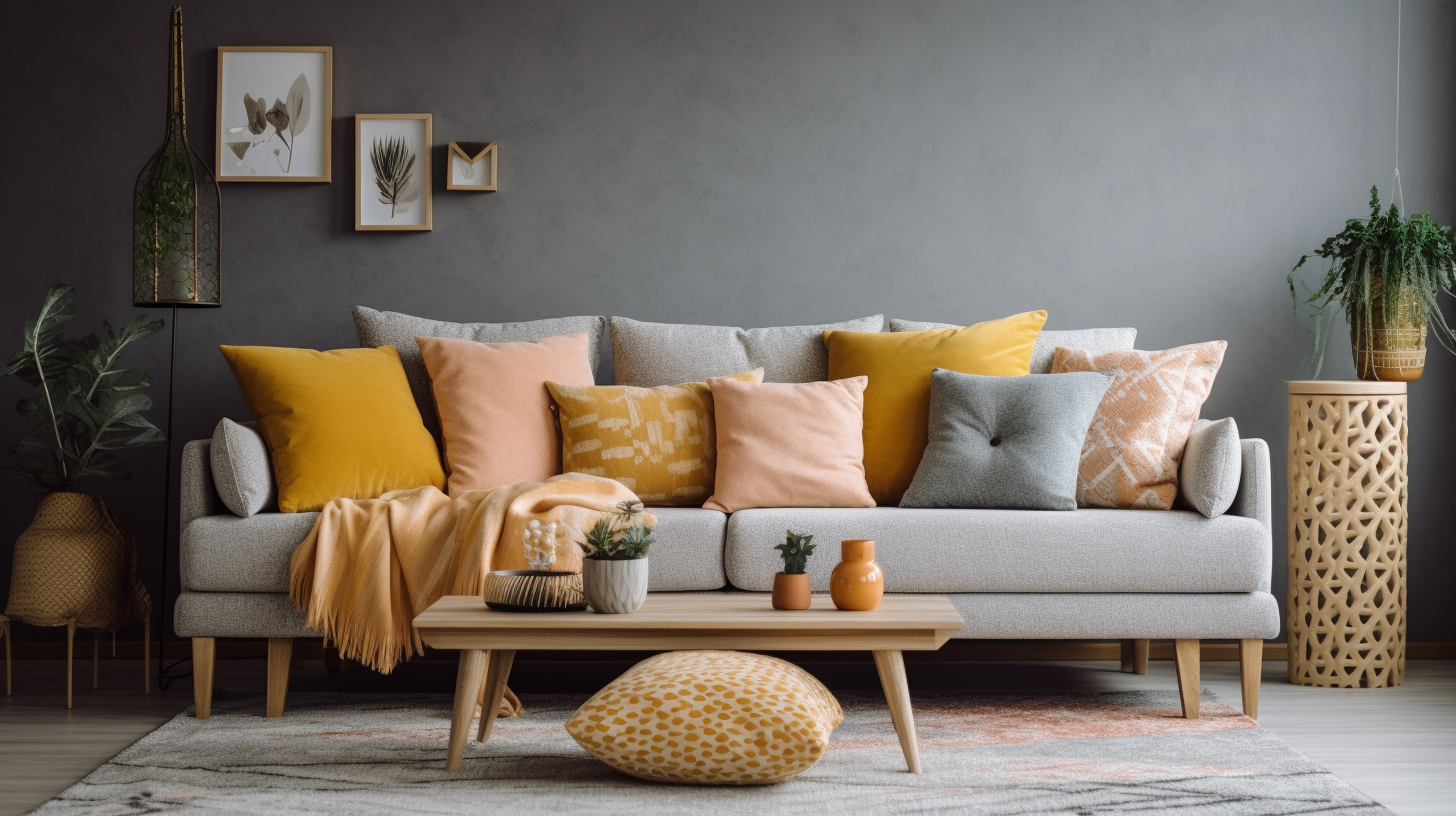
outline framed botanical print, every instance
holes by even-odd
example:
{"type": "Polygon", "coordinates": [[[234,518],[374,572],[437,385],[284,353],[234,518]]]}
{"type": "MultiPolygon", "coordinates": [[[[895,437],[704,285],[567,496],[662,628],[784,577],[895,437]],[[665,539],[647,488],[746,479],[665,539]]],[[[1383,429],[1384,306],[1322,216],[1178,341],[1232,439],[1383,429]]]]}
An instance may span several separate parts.
{"type": "Polygon", "coordinates": [[[281,181],[326,182],[331,181],[332,48],[328,46],[227,46],[218,48],[216,173],[219,181],[281,181]]]}
{"type": "Polygon", "coordinates": [[[356,230],[432,230],[431,180],[431,114],[357,114],[355,118],[356,230]]]}
{"type": "Polygon", "coordinates": [[[496,191],[496,168],[497,146],[495,142],[485,143],[471,143],[450,141],[448,146],[447,155],[446,190],[496,191]]]}

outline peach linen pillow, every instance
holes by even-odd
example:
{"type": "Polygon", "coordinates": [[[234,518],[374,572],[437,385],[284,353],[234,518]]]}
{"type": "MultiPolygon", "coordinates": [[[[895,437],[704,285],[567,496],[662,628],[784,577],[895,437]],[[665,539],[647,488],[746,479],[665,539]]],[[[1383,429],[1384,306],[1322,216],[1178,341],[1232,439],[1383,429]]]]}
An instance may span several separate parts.
{"type": "Polygon", "coordinates": [[[727,512],[763,507],[875,507],[865,479],[863,428],[864,393],[869,377],[861,376],[847,379],[804,383],[749,383],[730,378],[708,378],[716,412],[717,464],[715,492],[702,507],[727,512]]]}
{"type": "Polygon", "coordinates": [[[545,385],[547,380],[570,385],[593,385],[594,375],[589,360],[589,338],[586,332],[527,342],[488,344],[467,340],[415,337],[428,371],[441,428],[448,478],[448,493],[453,497],[469,491],[486,490],[521,481],[541,481],[560,472],[560,444],[550,395],[545,385]]]}
{"type": "Polygon", "coordinates": [[[1177,468],[1168,469],[1168,446],[1193,354],[1178,351],[1112,351],[1094,355],[1086,351],[1056,348],[1052,368],[1052,374],[1085,371],[1113,372],[1114,378],[1099,406],[1084,442],[1078,476],[1077,501],[1079,506],[1154,509],[1171,509],[1177,490],[1177,468]]]}

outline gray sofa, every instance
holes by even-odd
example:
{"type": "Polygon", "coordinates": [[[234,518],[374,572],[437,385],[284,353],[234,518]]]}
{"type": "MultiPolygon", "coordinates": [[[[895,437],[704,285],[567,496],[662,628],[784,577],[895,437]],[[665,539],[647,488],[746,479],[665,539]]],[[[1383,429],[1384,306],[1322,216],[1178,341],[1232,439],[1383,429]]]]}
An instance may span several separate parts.
{"type": "MultiPolygon", "coordinates": [[[[825,544],[844,538],[871,538],[890,591],[946,594],[965,620],[959,639],[1122,639],[1125,670],[1145,672],[1148,639],[1173,639],[1185,715],[1197,717],[1199,640],[1234,639],[1241,641],[1245,712],[1256,717],[1261,643],[1279,632],[1278,608],[1270,591],[1272,547],[1269,449],[1262,439],[1242,441],[1242,474],[1237,498],[1227,514],[1208,519],[1193,511],[1096,510],[1057,511],[761,508],[729,514],[696,508],[660,508],[650,567],[650,591],[770,590],[777,562],[771,549],[787,529],[810,531],[825,544]]],[[[307,627],[287,595],[290,555],[311,529],[316,513],[265,512],[243,519],[224,509],[213,485],[208,439],[187,443],[182,460],[181,521],[181,591],[174,619],[178,634],[192,638],[197,716],[209,715],[214,638],[269,638],[268,716],[282,715],[292,638],[319,637],[307,627]]],[[[831,546],[809,563],[814,590],[824,592],[837,557],[831,546]]]]}

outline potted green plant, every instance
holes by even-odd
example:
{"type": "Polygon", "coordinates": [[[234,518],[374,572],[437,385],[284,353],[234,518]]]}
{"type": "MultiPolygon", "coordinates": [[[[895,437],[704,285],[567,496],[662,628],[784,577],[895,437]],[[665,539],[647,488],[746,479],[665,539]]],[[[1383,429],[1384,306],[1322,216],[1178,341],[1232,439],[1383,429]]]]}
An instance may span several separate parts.
{"type": "Polygon", "coordinates": [[[1439,306],[1438,296],[1456,289],[1456,254],[1451,227],[1437,225],[1427,212],[1403,218],[1394,202],[1382,214],[1377,187],[1372,187],[1369,219],[1350,219],[1340,233],[1328,239],[1313,254],[1327,262],[1318,288],[1299,294],[1294,276],[1311,256],[1303,255],[1287,277],[1298,320],[1301,308],[1311,309],[1315,343],[1308,376],[1316,379],[1322,366],[1329,319],[1343,311],[1348,319],[1357,375],[1364,380],[1416,381],[1423,371],[1428,326],[1447,350],[1456,353],[1456,339],[1439,306]]]}
{"type": "Polygon", "coordinates": [[[120,368],[117,362],[130,345],[161,330],[164,321],[141,314],[118,333],[105,322],[99,331],[80,338],[65,338],[65,326],[75,315],[73,286],[58,283],[47,292],[38,315],[25,325],[22,349],[7,362],[3,374],[18,377],[38,391],[17,403],[17,411],[36,422],[29,432],[8,450],[0,469],[45,491],[33,521],[16,542],[7,616],[33,625],[83,627],[109,631],[144,616],[150,603],[145,590],[136,579],[134,541],[100,497],[76,490],[77,481],[92,476],[111,479],[129,479],[130,468],[112,451],[164,441],[163,434],[142,415],[153,403],[139,390],[151,384],[145,370],[120,368]]]}
{"type": "Polygon", "coordinates": [[[785,568],[775,575],[771,599],[772,608],[782,610],[801,610],[810,608],[811,598],[810,581],[806,571],[807,560],[812,554],[815,547],[812,534],[802,535],[787,531],[785,543],[773,547],[780,552],[785,568]]]}
{"type": "Polygon", "coordinates": [[[641,501],[627,501],[619,504],[613,513],[602,516],[586,534],[580,545],[583,551],[582,576],[583,593],[587,603],[596,613],[632,613],[645,602],[648,580],[648,550],[653,541],[652,531],[656,518],[645,512],[641,501]]]}

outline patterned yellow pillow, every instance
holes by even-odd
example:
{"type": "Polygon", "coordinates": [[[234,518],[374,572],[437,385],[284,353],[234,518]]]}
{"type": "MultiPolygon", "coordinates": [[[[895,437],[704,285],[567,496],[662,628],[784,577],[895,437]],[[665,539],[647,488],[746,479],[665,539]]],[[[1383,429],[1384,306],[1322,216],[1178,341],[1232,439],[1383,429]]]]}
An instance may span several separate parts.
{"type": "Polygon", "coordinates": [[[843,721],[843,712],[833,695],[813,676],[786,661],[762,655],[725,651],[681,651],[660,654],[642,661],[593,696],[566,723],[567,732],[589,753],[621,772],[647,780],[732,785],[767,784],[792,778],[812,766],[823,754],[832,731],[843,721]]]}
{"type": "MultiPolygon", "coordinates": [[[[716,456],[713,402],[710,388],[703,382],[650,388],[626,386],[572,386],[549,382],[545,383],[557,405],[562,436],[562,472],[577,472],[614,479],[633,491],[648,505],[702,505],[713,493],[716,456]]],[[[732,378],[754,383],[762,381],[762,367],[732,378]]]]}

